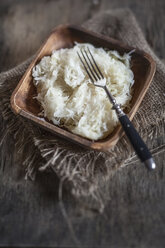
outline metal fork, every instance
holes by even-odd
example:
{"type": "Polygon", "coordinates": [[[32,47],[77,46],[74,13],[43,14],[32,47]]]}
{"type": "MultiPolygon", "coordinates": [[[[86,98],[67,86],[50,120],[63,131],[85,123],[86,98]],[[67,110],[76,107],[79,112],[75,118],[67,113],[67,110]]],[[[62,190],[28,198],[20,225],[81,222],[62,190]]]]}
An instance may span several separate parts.
{"type": "Polygon", "coordinates": [[[81,53],[77,52],[78,56],[84,67],[84,68],[93,84],[104,89],[107,95],[109,100],[112,104],[113,105],[112,109],[115,110],[119,120],[129,140],[140,159],[143,162],[147,168],[151,170],[156,168],[156,165],[153,159],[151,154],[146,145],[138,133],[126,114],[125,114],[108,89],[106,85],[106,79],[97,64],[89,48],[86,49],[88,50],[82,49],[81,48],[80,52],[81,53]]]}

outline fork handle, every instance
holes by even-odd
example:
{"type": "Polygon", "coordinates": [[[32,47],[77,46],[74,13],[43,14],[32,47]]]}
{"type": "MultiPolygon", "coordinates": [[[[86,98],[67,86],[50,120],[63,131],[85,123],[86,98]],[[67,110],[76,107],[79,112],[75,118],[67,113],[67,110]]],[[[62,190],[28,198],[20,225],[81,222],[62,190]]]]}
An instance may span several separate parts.
{"type": "Polygon", "coordinates": [[[127,115],[122,111],[123,113],[122,115],[120,112],[120,116],[117,112],[119,119],[119,120],[129,140],[133,147],[140,159],[145,165],[147,168],[151,170],[156,168],[156,165],[153,159],[151,154],[146,145],[136,130],[132,123],[129,119],[127,115]]]}
{"type": "Polygon", "coordinates": [[[113,107],[111,108],[115,110],[121,124],[129,140],[137,154],[140,159],[145,165],[148,169],[152,170],[156,168],[156,165],[153,159],[151,154],[146,145],[136,130],[132,123],[129,119],[127,115],[124,113],[119,104],[117,104],[116,100],[112,95],[108,89],[106,85],[104,88],[108,97],[113,106],[113,107]]]}

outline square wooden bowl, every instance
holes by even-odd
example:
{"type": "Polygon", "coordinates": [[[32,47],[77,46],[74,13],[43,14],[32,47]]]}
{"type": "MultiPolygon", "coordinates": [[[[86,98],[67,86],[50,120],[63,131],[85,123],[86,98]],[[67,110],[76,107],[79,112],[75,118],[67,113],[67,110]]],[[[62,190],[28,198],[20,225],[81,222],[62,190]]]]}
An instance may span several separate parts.
{"type": "MultiPolygon", "coordinates": [[[[61,25],[56,28],[50,35],[44,44],[43,44],[35,58],[29,66],[26,71],[13,93],[11,97],[11,106],[14,112],[24,117],[42,127],[54,133],[55,134],[84,146],[94,149],[106,151],[117,143],[120,138],[123,134],[123,131],[120,125],[117,126],[111,134],[107,137],[103,139],[97,141],[93,141],[74,134],[67,130],[63,128],[57,126],[50,122],[44,118],[39,117],[38,114],[41,111],[40,106],[34,97],[37,93],[32,81],[32,68],[40,61],[43,56],[51,54],[53,50],[64,48],[69,48],[73,47],[75,41],[82,43],[90,43],[97,47],[102,47],[107,48],[111,50],[117,50],[121,54],[131,51],[133,48],[126,45],[117,40],[101,35],[94,33],[83,28],[72,25],[61,25]]],[[[135,82],[133,88],[134,86],[133,96],[131,102],[131,110],[127,113],[130,119],[133,118],[151,82],[155,72],[156,65],[151,56],[144,52],[136,49],[132,56],[132,69],[134,73],[135,82]]]]}

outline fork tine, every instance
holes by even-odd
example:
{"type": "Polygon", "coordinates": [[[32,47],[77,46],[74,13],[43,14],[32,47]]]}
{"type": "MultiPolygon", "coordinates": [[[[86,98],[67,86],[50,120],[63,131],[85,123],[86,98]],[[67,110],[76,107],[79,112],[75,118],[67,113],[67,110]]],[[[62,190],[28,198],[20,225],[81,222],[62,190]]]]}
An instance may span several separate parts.
{"type": "Polygon", "coordinates": [[[93,81],[98,81],[97,77],[96,76],[93,72],[91,67],[86,58],[81,48],[81,53],[85,61],[88,66],[88,68],[90,71],[92,75],[95,80],[93,81]]]}
{"type": "Polygon", "coordinates": [[[77,53],[81,62],[82,62],[83,66],[84,66],[85,70],[87,73],[89,77],[93,84],[95,80],[93,78],[89,72],[85,64],[80,55],[78,51],[77,52],[77,53]]]}
{"type": "Polygon", "coordinates": [[[102,78],[103,80],[104,78],[104,77],[97,64],[96,65],[96,61],[95,61],[93,56],[91,52],[90,51],[89,47],[87,47],[88,50],[95,65],[97,69],[100,74],[100,75],[102,78]]]}
{"type": "MultiPolygon", "coordinates": [[[[100,80],[101,78],[95,68],[90,58],[89,57],[89,56],[86,50],[84,50],[85,53],[90,63],[90,64],[94,71],[97,76],[98,79],[96,80],[100,80]]],[[[88,49],[89,51],[89,48],[88,49]]]]}

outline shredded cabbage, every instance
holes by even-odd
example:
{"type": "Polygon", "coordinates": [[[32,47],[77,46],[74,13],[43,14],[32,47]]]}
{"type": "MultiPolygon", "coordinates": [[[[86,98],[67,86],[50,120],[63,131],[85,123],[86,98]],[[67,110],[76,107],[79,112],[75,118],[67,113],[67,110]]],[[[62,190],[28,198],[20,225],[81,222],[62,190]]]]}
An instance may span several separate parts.
{"type": "Polygon", "coordinates": [[[134,82],[134,76],[130,67],[131,55],[126,53],[122,56],[116,51],[106,51],[102,48],[95,48],[93,45],[85,43],[82,44],[76,43],[74,47],[70,49],[62,49],[54,51],[51,56],[44,56],[41,60],[33,69],[32,73],[34,80],[34,84],[37,88],[37,99],[40,103],[42,107],[44,117],[46,117],[56,125],[62,126],[74,133],[93,140],[97,140],[105,137],[112,132],[114,128],[118,123],[118,119],[114,110],[111,110],[112,106],[107,97],[103,89],[92,84],[77,54],[80,49],[88,46],[102,72],[106,78],[106,85],[116,100],[118,104],[121,104],[122,108],[128,107],[131,97],[131,88],[134,82]]]}

